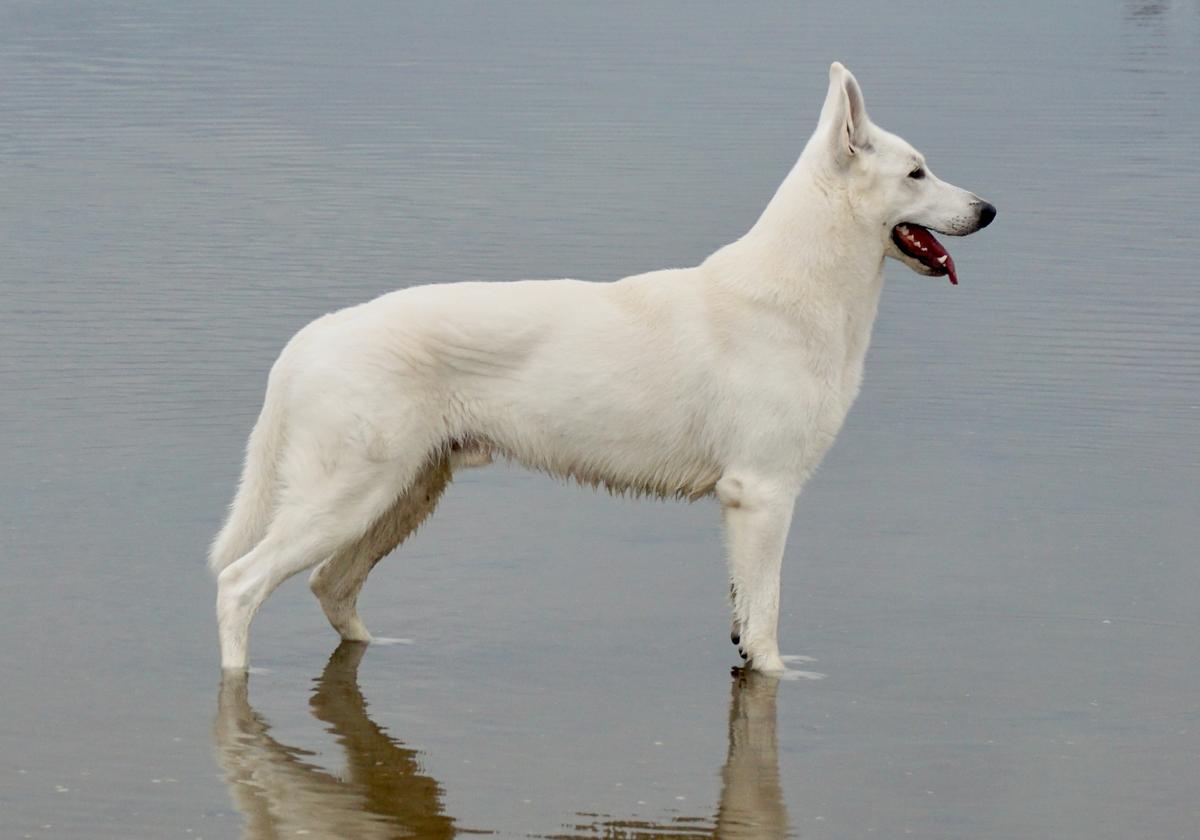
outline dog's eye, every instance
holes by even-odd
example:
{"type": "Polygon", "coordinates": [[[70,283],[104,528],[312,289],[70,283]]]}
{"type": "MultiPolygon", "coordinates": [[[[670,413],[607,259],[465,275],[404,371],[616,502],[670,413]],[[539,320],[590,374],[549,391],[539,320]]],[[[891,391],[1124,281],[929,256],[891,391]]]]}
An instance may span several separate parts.
{"type": "Polygon", "coordinates": [[[918,167],[910,172],[908,175],[909,178],[916,179],[923,179],[925,176],[925,171],[922,167],[918,167]]]}

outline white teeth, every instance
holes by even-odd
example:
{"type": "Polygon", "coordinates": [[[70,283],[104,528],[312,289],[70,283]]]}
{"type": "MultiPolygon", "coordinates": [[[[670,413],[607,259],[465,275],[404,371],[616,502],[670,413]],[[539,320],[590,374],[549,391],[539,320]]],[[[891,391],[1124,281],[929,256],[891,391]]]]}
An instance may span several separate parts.
{"type": "Polygon", "coordinates": [[[944,265],[949,257],[947,255],[943,255],[937,259],[937,263],[944,265]]]}

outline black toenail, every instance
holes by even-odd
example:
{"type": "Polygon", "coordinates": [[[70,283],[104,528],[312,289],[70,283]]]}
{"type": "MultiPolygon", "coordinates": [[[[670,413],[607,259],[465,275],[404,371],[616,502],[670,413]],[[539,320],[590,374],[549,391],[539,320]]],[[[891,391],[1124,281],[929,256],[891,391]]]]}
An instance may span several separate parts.
{"type": "Polygon", "coordinates": [[[731,642],[735,645],[740,645],[740,634],[731,634],[731,642]]]}
{"type": "Polygon", "coordinates": [[[743,660],[748,660],[748,654],[743,651],[739,650],[739,654],[743,660]]]}

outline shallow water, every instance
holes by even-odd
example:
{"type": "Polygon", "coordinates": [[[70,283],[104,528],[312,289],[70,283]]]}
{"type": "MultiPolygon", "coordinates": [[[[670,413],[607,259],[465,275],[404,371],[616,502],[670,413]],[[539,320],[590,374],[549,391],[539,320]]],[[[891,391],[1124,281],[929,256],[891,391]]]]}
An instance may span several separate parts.
{"type": "Polygon", "coordinates": [[[0,10],[0,807],[3,837],[439,837],[479,830],[509,836],[1192,838],[1200,822],[1199,497],[1200,321],[1195,146],[1200,124],[1200,3],[1179,2],[920,6],[878,2],[800,11],[793,5],[446,3],[420,10],[401,5],[9,3],[0,10]],[[598,280],[698,260],[751,225],[811,131],[833,57],[855,70],[875,121],[915,142],[938,173],[997,204],[999,220],[980,236],[953,242],[961,287],[891,267],[862,395],[835,449],[799,504],[785,565],[781,643],[824,679],[781,682],[733,676],[716,507],[618,500],[503,467],[464,474],[425,529],[373,574],[361,606],[374,632],[412,643],[340,649],[302,582],[283,587],[256,621],[250,684],[219,684],[205,549],[231,493],[269,363],[289,335],[319,313],[410,283],[568,275],[598,280]]]}

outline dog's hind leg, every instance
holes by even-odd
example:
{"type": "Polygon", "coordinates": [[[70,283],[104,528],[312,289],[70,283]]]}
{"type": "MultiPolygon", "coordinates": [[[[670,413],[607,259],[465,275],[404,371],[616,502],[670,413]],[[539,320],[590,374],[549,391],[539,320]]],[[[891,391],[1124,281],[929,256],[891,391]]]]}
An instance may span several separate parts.
{"type": "Polygon", "coordinates": [[[226,670],[246,668],[249,626],[260,605],[284,580],[323,561],[359,540],[373,524],[394,502],[398,493],[410,483],[418,468],[414,463],[406,469],[394,462],[379,462],[360,457],[347,457],[331,469],[327,467],[289,483],[263,539],[251,551],[225,568],[218,577],[217,613],[222,665],[226,670]]]}
{"type": "Polygon", "coordinates": [[[743,658],[756,670],[772,672],[783,671],[784,666],[778,650],[777,635],[781,561],[794,507],[795,494],[784,484],[744,475],[726,475],[717,483],[716,492],[723,509],[733,601],[733,637],[743,658]]]}
{"type": "Polygon", "coordinates": [[[432,511],[451,478],[450,459],[444,458],[423,469],[414,482],[368,530],[360,539],[339,551],[316,568],[309,579],[309,585],[334,629],[347,641],[369,641],[371,636],[357,613],[357,597],[368,575],[375,565],[408,537],[432,511]]]}

